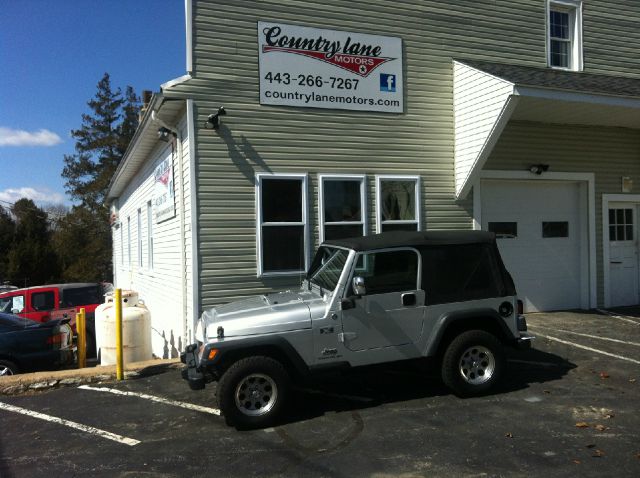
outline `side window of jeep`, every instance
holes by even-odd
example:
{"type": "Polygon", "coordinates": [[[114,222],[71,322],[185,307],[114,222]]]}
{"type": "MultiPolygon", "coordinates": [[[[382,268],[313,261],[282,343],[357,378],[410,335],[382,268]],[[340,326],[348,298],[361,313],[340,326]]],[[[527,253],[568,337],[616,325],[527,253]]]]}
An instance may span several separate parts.
{"type": "Polygon", "coordinates": [[[415,250],[402,249],[404,250],[373,252],[362,254],[363,260],[358,263],[363,266],[356,268],[355,275],[364,278],[367,291],[367,295],[414,290],[418,288],[418,274],[419,256],[415,250]]]}
{"type": "Polygon", "coordinates": [[[426,247],[421,250],[424,264],[422,273],[427,305],[500,297],[503,293],[502,281],[497,262],[490,246],[486,244],[468,244],[470,245],[440,246],[426,247]]]}
{"type": "Polygon", "coordinates": [[[31,305],[35,311],[49,311],[55,309],[55,295],[53,291],[46,291],[44,292],[39,292],[31,294],[31,305]]]}

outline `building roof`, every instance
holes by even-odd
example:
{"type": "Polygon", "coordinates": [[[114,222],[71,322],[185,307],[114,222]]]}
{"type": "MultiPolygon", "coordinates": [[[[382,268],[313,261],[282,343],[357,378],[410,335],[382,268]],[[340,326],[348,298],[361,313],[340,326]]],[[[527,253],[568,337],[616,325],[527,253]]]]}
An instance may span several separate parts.
{"type": "Polygon", "coordinates": [[[167,98],[161,93],[154,93],[150,102],[130,143],[109,184],[106,199],[107,204],[120,195],[160,142],[157,135],[158,128],[163,125],[159,122],[174,123],[177,117],[185,108],[185,99],[167,98]]]}
{"type": "Polygon", "coordinates": [[[431,231],[427,232],[393,231],[387,232],[361,237],[325,241],[323,245],[332,245],[362,251],[388,248],[406,246],[412,247],[430,245],[442,245],[486,243],[491,243],[495,242],[495,234],[491,232],[466,230],[468,231],[431,231]]]}
{"type": "Polygon", "coordinates": [[[622,77],[546,68],[542,68],[518,65],[494,63],[468,60],[458,60],[462,63],[520,86],[525,86],[563,90],[570,90],[576,92],[612,95],[619,96],[633,96],[640,97],[640,78],[622,77]]]}

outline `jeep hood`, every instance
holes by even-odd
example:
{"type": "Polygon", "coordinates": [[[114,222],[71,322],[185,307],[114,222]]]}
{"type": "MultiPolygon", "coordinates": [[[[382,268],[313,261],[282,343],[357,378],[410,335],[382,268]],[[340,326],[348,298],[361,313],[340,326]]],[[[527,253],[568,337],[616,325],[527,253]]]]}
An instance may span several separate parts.
{"type": "Polygon", "coordinates": [[[312,303],[322,302],[322,296],[310,291],[288,291],[251,297],[215,307],[203,313],[202,317],[203,325],[206,329],[206,338],[216,338],[218,327],[223,327],[225,337],[244,335],[252,335],[282,332],[311,328],[311,311],[312,303]]]}

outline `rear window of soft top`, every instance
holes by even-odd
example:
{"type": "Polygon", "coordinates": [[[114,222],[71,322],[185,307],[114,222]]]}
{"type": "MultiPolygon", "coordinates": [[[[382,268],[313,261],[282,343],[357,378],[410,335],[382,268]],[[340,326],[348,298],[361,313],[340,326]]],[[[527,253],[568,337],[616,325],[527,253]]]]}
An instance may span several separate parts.
{"type": "Polygon", "coordinates": [[[66,288],[61,291],[62,307],[72,307],[93,304],[97,304],[102,302],[102,292],[100,284],[95,284],[97,285],[73,288],[66,288]]]}

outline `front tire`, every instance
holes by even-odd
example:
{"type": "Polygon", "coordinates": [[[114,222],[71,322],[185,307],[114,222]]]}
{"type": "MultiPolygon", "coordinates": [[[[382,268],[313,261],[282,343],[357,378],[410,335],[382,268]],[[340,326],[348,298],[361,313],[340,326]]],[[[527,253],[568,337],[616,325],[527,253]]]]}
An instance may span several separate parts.
{"type": "Polygon", "coordinates": [[[462,397],[475,396],[485,393],[499,381],[504,371],[505,365],[504,353],[502,344],[494,335],[482,330],[471,330],[462,333],[452,340],[444,354],[442,362],[442,377],[445,384],[457,395],[462,397]]]}
{"type": "Polygon", "coordinates": [[[217,391],[218,404],[228,424],[243,428],[258,428],[272,425],[284,409],[285,404],[290,394],[290,378],[284,366],[276,360],[265,356],[254,356],[241,359],[229,367],[218,382],[217,391]]]}
{"type": "Polygon", "coordinates": [[[6,360],[0,360],[0,377],[9,376],[14,375],[19,373],[19,369],[16,364],[10,361],[6,360]]]}

